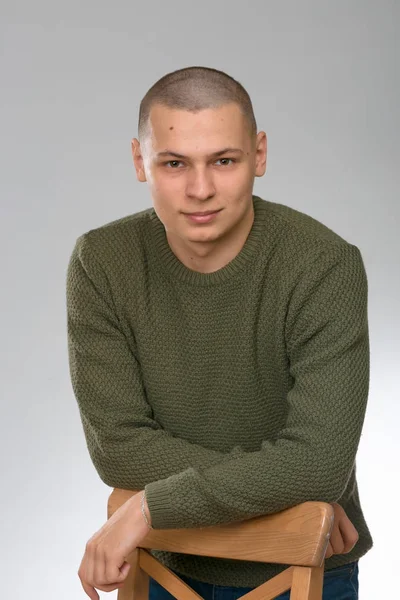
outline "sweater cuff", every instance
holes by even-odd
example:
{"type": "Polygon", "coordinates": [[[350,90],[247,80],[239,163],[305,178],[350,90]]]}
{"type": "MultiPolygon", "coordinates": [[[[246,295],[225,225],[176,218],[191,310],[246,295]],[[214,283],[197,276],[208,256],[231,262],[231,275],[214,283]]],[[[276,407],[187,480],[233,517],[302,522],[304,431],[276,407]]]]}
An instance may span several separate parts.
{"type": "Polygon", "coordinates": [[[154,529],[179,529],[179,516],[175,510],[174,504],[172,501],[172,495],[169,490],[168,479],[162,479],[164,480],[155,481],[150,483],[145,486],[145,494],[151,518],[151,524],[154,529]]]}

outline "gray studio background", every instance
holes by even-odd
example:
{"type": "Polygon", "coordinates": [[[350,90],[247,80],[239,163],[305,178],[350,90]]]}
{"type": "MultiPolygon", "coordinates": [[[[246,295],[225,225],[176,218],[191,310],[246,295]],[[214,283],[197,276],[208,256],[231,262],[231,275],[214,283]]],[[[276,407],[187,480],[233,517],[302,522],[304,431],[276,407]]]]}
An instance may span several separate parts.
{"type": "MultiPolygon", "coordinates": [[[[66,334],[65,281],[67,263],[76,238],[85,231],[152,205],[148,187],[136,181],[129,145],[136,132],[139,102],[149,87],[165,73],[189,65],[211,66],[227,71],[245,86],[253,100],[259,130],[267,131],[269,153],[267,174],[255,182],[255,194],[311,214],[361,249],[368,275],[371,352],[371,377],[369,405],[357,461],[362,506],[376,545],[360,562],[360,598],[395,597],[398,586],[397,563],[399,527],[395,476],[399,470],[399,299],[399,114],[398,44],[399,4],[394,1],[345,1],[153,2],[76,0],[0,2],[0,62],[1,338],[1,423],[0,427],[1,493],[0,597],[13,599],[68,600],[86,598],[76,573],[88,538],[105,523],[108,488],[100,481],[89,458],[69,375],[66,334]]],[[[115,592],[100,597],[116,598],[115,592]]]]}

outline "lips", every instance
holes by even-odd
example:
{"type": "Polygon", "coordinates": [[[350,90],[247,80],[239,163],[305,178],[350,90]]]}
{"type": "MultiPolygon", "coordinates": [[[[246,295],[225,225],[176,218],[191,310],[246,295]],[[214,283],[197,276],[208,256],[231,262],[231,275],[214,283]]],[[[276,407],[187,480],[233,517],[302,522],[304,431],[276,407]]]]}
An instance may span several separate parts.
{"type": "Polygon", "coordinates": [[[206,216],[210,214],[215,214],[213,213],[220,212],[218,211],[222,209],[217,209],[219,210],[209,211],[201,212],[191,213],[187,213],[188,215],[193,216],[206,216]]]}
{"type": "Polygon", "coordinates": [[[215,218],[216,220],[217,216],[222,209],[220,209],[220,210],[212,212],[208,211],[204,214],[185,214],[188,220],[189,220],[193,223],[202,224],[211,223],[215,218]]]}

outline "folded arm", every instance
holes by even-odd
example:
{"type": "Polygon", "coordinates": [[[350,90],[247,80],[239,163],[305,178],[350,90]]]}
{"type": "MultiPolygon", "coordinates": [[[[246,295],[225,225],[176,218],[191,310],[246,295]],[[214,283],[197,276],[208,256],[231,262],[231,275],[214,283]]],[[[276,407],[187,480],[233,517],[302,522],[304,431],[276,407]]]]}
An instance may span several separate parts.
{"type": "Polygon", "coordinates": [[[354,465],[366,409],[369,384],[369,344],[367,314],[367,279],[361,255],[357,247],[352,245],[334,244],[305,269],[293,292],[288,308],[286,326],[286,344],[291,373],[294,383],[287,397],[289,409],[286,424],[275,440],[263,442],[260,451],[248,452],[217,464],[200,466],[191,465],[177,474],[146,485],[146,494],[153,525],[156,529],[201,527],[242,520],[278,511],[309,500],[335,502],[342,496],[354,465]]]}

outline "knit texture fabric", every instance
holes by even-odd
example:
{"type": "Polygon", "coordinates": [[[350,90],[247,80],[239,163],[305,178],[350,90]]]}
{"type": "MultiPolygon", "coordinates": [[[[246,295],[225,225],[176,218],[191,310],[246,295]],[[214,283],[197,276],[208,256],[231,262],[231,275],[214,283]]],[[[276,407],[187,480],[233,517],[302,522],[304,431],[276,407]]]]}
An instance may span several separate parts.
{"type": "MultiPolygon", "coordinates": [[[[306,501],[339,502],[360,534],[352,552],[325,560],[327,570],[356,560],[372,548],[373,541],[361,509],[356,478],[356,455],[364,422],[369,386],[368,284],[360,250],[315,219],[300,211],[253,196],[254,223],[242,250],[228,265],[208,275],[189,269],[171,251],[163,225],[152,207],[83,233],[76,241],[67,270],[68,347],[71,378],[91,459],[101,479],[109,486],[145,491],[154,529],[206,527],[274,513],[306,501]]],[[[200,581],[226,586],[258,586],[289,566],[205,557],[153,550],[152,554],[168,567],[200,581]]]]}

